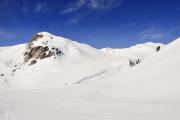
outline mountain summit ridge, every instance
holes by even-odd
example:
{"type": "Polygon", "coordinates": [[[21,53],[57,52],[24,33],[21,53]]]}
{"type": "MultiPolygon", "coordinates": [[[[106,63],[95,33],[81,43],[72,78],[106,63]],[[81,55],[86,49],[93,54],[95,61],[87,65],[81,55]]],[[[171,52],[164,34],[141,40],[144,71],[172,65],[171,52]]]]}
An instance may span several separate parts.
{"type": "Polygon", "coordinates": [[[138,66],[147,58],[153,54],[157,54],[156,48],[160,45],[160,51],[166,48],[166,45],[161,44],[157,43],[146,43],[137,45],[129,48],[121,49],[103,48],[105,49],[97,49],[85,44],[70,40],[66,38],[60,37],[47,32],[39,32],[33,36],[29,43],[21,45],[10,47],[1,48],[0,55],[2,69],[0,70],[0,74],[4,75],[0,78],[7,81],[13,87],[23,86],[23,88],[40,87],[44,88],[49,87],[64,87],[64,85],[72,85],[75,83],[84,83],[81,81],[87,81],[101,77],[107,77],[120,72],[121,74],[127,72],[133,68],[131,67],[138,66]],[[61,74],[62,80],[60,81],[56,74],[61,74]],[[32,80],[44,78],[45,76],[45,80],[34,81],[32,80]],[[70,76],[63,73],[68,73],[72,75],[70,76]],[[53,81],[48,81],[48,79],[52,79],[53,77],[53,81]],[[13,82],[12,79],[13,79],[19,82],[13,82]],[[9,57],[3,57],[7,55],[9,57]],[[52,70],[54,72],[48,72],[52,70]],[[23,79],[21,78],[23,73],[23,79]]]}

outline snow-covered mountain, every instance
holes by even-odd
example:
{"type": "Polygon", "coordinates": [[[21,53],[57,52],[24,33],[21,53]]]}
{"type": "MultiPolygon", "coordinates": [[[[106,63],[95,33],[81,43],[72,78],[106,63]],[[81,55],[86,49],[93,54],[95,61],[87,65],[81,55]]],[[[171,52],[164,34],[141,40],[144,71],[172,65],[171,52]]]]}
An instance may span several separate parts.
{"type": "Polygon", "coordinates": [[[29,43],[20,45],[5,47],[0,47],[0,86],[1,90],[0,95],[0,119],[5,120],[53,120],[65,119],[72,120],[92,120],[96,119],[101,120],[117,120],[121,119],[126,120],[143,120],[147,119],[154,120],[167,120],[172,119],[176,120],[180,119],[180,80],[179,72],[180,70],[180,57],[179,53],[180,49],[180,37],[168,45],[164,45],[159,43],[148,43],[140,44],[130,47],[131,48],[115,49],[109,48],[97,49],[85,44],[80,43],[64,38],[56,36],[46,32],[42,32],[36,34],[29,43]]]}
{"type": "Polygon", "coordinates": [[[156,52],[157,47],[159,46],[163,49],[163,44],[153,43],[147,43],[124,49],[103,49],[99,50],[92,47],[88,45],[79,43],[68,39],[56,36],[46,32],[41,32],[34,35],[31,41],[27,44],[20,45],[11,47],[7,47],[1,48],[1,53],[0,53],[2,68],[0,72],[2,74],[1,79],[1,83],[4,78],[5,83],[13,87],[16,86],[19,88],[34,88],[45,87],[43,88],[55,87],[59,88],[60,87],[79,83],[86,80],[98,77],[103,77],[108,76],[116,72],[120,71],[125,71],[126,69],[130,69],[129,62],[132,62],[133,66],[144,60],[146,57],[156,52]]]}

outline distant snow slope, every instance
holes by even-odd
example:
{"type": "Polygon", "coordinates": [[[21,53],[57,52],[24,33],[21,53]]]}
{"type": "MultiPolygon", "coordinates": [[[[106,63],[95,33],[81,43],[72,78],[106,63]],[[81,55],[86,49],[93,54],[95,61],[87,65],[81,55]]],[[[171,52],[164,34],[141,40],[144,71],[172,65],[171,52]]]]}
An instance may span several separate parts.
{"type": "Polygon", "coordinates": [[[143,59],[149,55],[153,54],[155,52],[153,51],[157,51],[156,50],[159,45],[161,49],[165,46],[164,45],[160,43],[156,43],[148,42],[149,43],[139,44],[138,44],[129,48],[119,49],[105,48],[101,49],[101,51],[114,55],[119,55],[130,58],[138,58],[143,59]]]}
{"type": "Polygon", "coordinates": [[[26,49],[26,44],[17,46],[0,48],[0,65],[2,66],[0,72],[5,75],[0,76],[1,83],[0,100],[0,120],[60,120],[58,119],[66,120],[176,120],[180,119],[180,77],[179,73],[180,69],[180,57],[179,53],[180,49],[180,38],[167,45],[163,45],[159,43],[150,43],[140,44],[129,48],[121,49],[116,49],[106,48],[99,50],[87,45],[78,43],[67,39],[56,36],[46,32],[38,33],[44,36],[38,40],[32,45],[41,46],[46,42],[46,46],[60,49],[63,54],[55,58],[51,57],[43,59],[39,59],[37,63],[30,65],[23,61],[24,52],[26,49]],[[134,66],[130,66],[130,62],[135,62],[134,66]],[[10,60],[12,61],[7,66],[6,62],[10,60]],[[160,46],[160,51],[156,52],[158,46],[160,46]],[[14,68],[16,68],[16,72],[11,72],[14,68]],[[140,62],[136,64],[138,58],[140,62]]]}

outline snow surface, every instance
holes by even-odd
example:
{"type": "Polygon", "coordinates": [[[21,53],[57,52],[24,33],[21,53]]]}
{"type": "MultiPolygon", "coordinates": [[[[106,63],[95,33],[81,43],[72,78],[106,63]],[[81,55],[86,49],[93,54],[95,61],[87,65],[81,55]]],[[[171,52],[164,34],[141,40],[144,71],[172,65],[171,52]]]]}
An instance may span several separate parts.
{"type": "Polygon", "coordinates": [[[104,48],[99,50],[88,45],[79,43],[68,39],[56,36],[46,32],[40,32],[44,37],[37,40],[33,45],[38,46],[45,42],[48,47],[56,47],[63,51],[63,55],[59,56],[56,59],[52,58],[47,58],[39,61],[33,65],[26,64],[23,60],[23,55],[27,44],[9,47],[0,47],[0,74],[4,74],[4,76],[0,76],[0,120],[179,120],[180,118],[180,67],[180,57],[179,53],[180,49],[180,37],[170,44],[166,45],[158,43],[150,43],[140,44],[129,48],[119,49],[104,48]],[[129,59],[139,59],[142,61],[133,67],[129,67],[129,59]],[[157,46],[161,46],[161,50],[157,53],[156,50],[157,46]],[[16,71],[12,73],[15,64],[16,71]]]}

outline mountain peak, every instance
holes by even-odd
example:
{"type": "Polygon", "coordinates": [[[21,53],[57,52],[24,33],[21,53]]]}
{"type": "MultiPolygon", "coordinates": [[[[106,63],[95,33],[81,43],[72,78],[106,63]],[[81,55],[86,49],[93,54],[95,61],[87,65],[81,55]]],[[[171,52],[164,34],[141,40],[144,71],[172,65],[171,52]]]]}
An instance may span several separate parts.
{"type": "Polygon", "coordinates": [[[33,36],[33,37],[28,44],[24,53],[24,59],[25,63],[29,63],[30,65],[34,64],[39,60],[46,58],[53,57],[54,59],[58,57],[57,56],[63,55],[78,59],[79,56],[81,56],[85,58],[84,56],[99,55],[99,54],[98,50],[88,45],[79,43],[75,41],[70,40],[66,38],[60,37],[47,32],[40,32],[33,36]]]}
{"type": "Polygon", "coordinates": [[[46,39],[47,40],[55,38],[53,37],[55,36],[50,33],[46,32],[40,32],[35,34],[30,42],[37,41],[40,39],[46,39]]]}
{"type": "Polygon", "coordinates": [[[51,33],[44,31],[42,32],[38,32],[37,34],[49,35],[53,35],[51,33]]]}
{"type": "MultiPolygon", "coordinates": [[[[54,37],[56,36],[48,32],[38,32],[36,35],[42,36],[47,39],[48,38],[52,39],[54,37]]],[[[57,37],[57,36],[56,37],[57,37]]]]}
{"type": "Polygon", "coordinates": [[[58,49],[60,48],[56,47],[56,43],[52,43],[52,41],[50,45],[49,42],[53,40],[55,36],[47,32],[39,32],[41,33],[37,33],[28,44],[26,50],[24,54],[24,61],[30,63],[28,64],[32,65],[36,63],[38,59],[42,59],[54,56],[54,59],[58,54],[59,56],[62,52],[58,49]]]}

